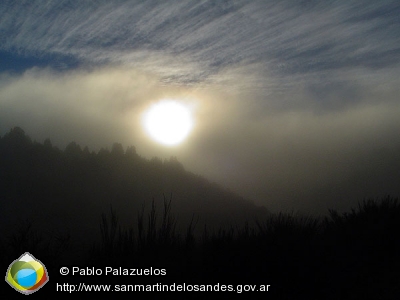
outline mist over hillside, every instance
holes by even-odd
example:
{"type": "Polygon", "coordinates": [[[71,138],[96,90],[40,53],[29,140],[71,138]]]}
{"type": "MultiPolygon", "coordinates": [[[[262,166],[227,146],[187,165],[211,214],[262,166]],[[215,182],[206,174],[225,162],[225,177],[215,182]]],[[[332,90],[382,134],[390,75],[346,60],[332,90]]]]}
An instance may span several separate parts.
{"type": "Polygon", "coordinates": [[[172,213],[180,220],[176,224],[177,230],[185,229],[192,220],[197,230],[203,232],[205,225],[209,231],[218,228],[242,226],[246,221],[252,221],[270,214],[265,207],[259,207],[219,185],[186,170],[176,157],[165,159],[154,157],[150,159],[145,158],[136,153],[135,147],[131,146],[125,150],[121,144],[115,142],[109,150],[104,148],[97,152],[91,152],[88,148],[71,141],[63,151],[55,147],[48,138],[42,143],[34,141],[20,127],[16,127],[0,138],[0,187],[1,209],[3,213],[2,226],[13,229],[25,221],[32,221],[33,225],[45,232],[69,233],[73,236],[87,241],[98,236],[101,213],[107,213],[112,209],[116,211],[123,226],[134,226],[138,215],[142,211],[149,212],[153,203],[161,212],[164,201],[171,201],[172,213]]]}

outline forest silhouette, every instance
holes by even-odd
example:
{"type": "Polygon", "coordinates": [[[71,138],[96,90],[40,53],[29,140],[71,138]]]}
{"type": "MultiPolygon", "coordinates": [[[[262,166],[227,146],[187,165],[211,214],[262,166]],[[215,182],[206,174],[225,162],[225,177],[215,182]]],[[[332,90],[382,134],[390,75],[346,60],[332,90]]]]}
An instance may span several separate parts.
{"type": "MultiPolygon", "coordinates": [[[[0,247],[4,269],[21,254],[28,251],[44,262],[49,270],[51,280],[46,290],[55,290],[56,281],[107,283],[141,283],[246,284],[271,285],[270,290],[261,296],[277,299],[397,299],[400,294],[400,203],[396,197],[388,196],[378,199],[363,199],[358,206],[345,214],[330,209],[326,217],[305,216],[293,213],[271,213],[264,207],[260,207],[200,176],[187,171],[175,156],[166,161],[159,158],[146,159],[137,154],[133,145],[124,150],[122,144],[114,143],[111,150],[102,149],[96,153],[71,141],[64,150],[57,149],[48,138],[42,143],[35,142],[18,126],[0,138],[0,207],[2,214],[0,247]],[[79,266],[83,267],[166,268],[167,276],[106,277],[74,276],[67,279],[58,274],[61,266],[79,266]]],[[[247,292],[245,298],[254,298],[254,293],[247,292]]],[[[233,294],[226,292],[226,299],[233,294]]]]}

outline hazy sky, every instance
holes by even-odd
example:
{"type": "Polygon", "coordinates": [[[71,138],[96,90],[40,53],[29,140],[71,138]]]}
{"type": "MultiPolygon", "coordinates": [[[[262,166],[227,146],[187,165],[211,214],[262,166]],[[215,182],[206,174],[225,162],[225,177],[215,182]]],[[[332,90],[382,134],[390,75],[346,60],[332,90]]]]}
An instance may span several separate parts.
{"type": "Polygon", "coordinates": [[[46,137],[62,149],[72,140],[95,151],[119,141],[125,147],[135,145],[139,155],[148,158],[177,156],[187,170],[205,176],[274,211],[294,211],[325,213],[328,208],[347,209],[364,198],[400,193],[400,1],[361,1],[304,1],[294,0],[272,1],[29,1],[2,0],[0,6],[0,136],[15,126],[21,126],[30,137],[42,143],[46,137]],[[184,143],[174,147],[165,147],[154,142],[145,133],[140,122],[141,115],[149,105],[163,98],[181,100],[192,108],[195,119],[194,129],[184,143]]]}

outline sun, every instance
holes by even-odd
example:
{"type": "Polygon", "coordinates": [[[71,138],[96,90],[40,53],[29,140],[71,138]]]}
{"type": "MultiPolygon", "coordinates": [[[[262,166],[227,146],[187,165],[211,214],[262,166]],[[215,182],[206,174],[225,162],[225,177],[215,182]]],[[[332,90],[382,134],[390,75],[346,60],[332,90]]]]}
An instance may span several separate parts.
{"type": "Polygon", "coordinates": [[[193,119],[189,107],[175,100],[165,99],[152,105],[145,112],[143,116],[143,125],[148,134],[156,141],[162,144],[171,146],[181,143],[188,135],[192,129],[193,125],[193,119]]]}

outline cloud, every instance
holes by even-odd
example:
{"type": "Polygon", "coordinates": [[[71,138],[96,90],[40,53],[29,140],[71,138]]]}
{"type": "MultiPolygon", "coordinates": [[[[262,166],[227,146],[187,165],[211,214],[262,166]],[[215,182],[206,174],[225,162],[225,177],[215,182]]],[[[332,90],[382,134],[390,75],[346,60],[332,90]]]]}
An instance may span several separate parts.
{"type": "Polygon", "coordinates": [[[149,1],[144,3],[139,1],[85,2],[65,1],[61,3],[3,1],[0,15],[2,22],[0,26],[3,41],[1,49],[19,51],[28,55],[41,56],[56,53],[75,56],[89,63],[117,63],[143,68],[161,74],[164,80],[183,84],[203,81],[218,73],[227,66],[249,64],[259,64],[263,71],[293,82],[298,74],[311,74],[350,67],[381,68],[392,67],[399,64],[394,58],[400,51],[398,35],[400,24],[396,17],[400,9],[396,1],[370,1],[361,5],[342,1],[327,3],[310,1],[308,5],[298,4],[291,1],[283,1],[278,4],[267,1],[226,1],[210,2],[170,1],[166,3],[149,1]]]}
{"type": "Polygon", "coordinates": [[[121,137],[119,133],[128,112],[140,108],[144,101],[158,96],[157,89],[151,89],[157,84],[150,76],[127,70],[103,69],[95,72],[83,71],[76,71],[61,74],[48,70],[32,69],[19,76],[9,79],[2,87],[0,91],[0,101],[3,108],[2,113],[2,129],[11,126],[18,126],[29,128],[36,137],[43,139],[45,135],[53,137],[57,143],[63,145],[72,140],[88,143],[95,148],[103,145],[97,143],[99,136],[91,135],[98,130],[100,135],[104,135],[106,143],[112,138],[117,142],[121,137]]]}

